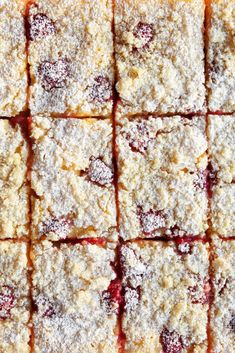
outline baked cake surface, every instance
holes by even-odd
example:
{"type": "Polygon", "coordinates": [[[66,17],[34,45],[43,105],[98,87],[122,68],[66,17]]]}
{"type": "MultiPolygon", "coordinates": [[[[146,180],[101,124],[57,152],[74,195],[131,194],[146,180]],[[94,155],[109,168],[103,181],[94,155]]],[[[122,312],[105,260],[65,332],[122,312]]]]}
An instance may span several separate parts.
{"type": "Polygon", "coordinates": [[[195,117],[187,119],[176,116],[168,118],[150,117],[146,119],[141,117],[130,120],[122,117],[117,128],[118,167],[119,179],[118,183],[119,187],[120,229],[121,235],[125,240],[140,237],[152,237],[164,235],[170,236],[197,235],[203,234],[208,227],[207,220],[207,184],[206,177],[207,157],[206,153],[207,143],[205,132],[205,117],[195,117]]]}
{"type": "Polygon", "coordinates": [[[28,232],[29,212],[29,201],[27,181],[27,169],[28,147],[26,142],[22,134],[19,124],[12,125],[9,121],[10,120],[2,119],[0,121],[0,238],[19,238],[27,236],[28,232]]]}
{"type": "Polygon", "coordinates": [[[29,12],[30,39],[29,46],[29,60],[32,85],[30,91],[30,107],[32,114],[53,114],[64,113],[79,116],[91,115],[96,116],[110,116],[112,111],[114,71],[113,62],[112,8],[112,0],[92,0],[88,2],[84,0],[35,0],[31,6],[29,12]]]}
{"type": "Polygon", "coordinates": [[[112,126],[110,120],[84,119],[56,119],[38,116],[33,118],[32,128],[33,148],[34,157],[31,176],[33,189],[35,193],[33,200],[32,231],[34,239],[45,235],[48,239],[56,240],[68,237],[91,237],[104,236],[108,238],[114,238],[112,228],[116,226],[116,218],[115,197],[113,181],[112,146],[112,126]]]}
{"type": "Polygon", "coordinates": [[[212,337],[212,348],[214,353],[232,353],[235,341],[235,310],[234,312],[235,304],[235,276],[234,272],[235,264],[235,240],[227,241],[222,241],[217,238],[214,242],[213,253],[212,273],[213,273],[214,298],[211,310],[211,319],[210,321],[212,337]]]}
{"type": "Polygon", "coordinates": [[[112,295],[111,287],[116,276],[111,264],[114,260],[114,251],[96,245],[82,244],[72,245],[64,244],[59,247],[53,246],[48,240],[34,246],[32,256],[34,266],[33,281],[33,296],[37,310],[33,315],[34,339],[34,353],[40,352],[63,353],[71,352],[78,353],[118,353],[117,332],[117,317],[118,305],[116,300],[112,295]]]}
{"type": "Polygon", "coordinates": [[[8,241],[1,241],[0,244],[0,352],[15,353],[26,353],[30,352],[29,341],[29,332],[28,323],[30,314],[29,289],[27,256],[26,257],[27,247],[25,243],[15,243],[8,241]]]}
{"type": "Polygon", "coordinates": [[[235,56],[234,58],[235,46],[234,38],[235,34],[235,2],[232,0],[210,0],[210,19],[208,37],[208,49],[207,53],[208,69],[208,80],[207,85],[209,92],[208,102],[210,111],[233,112],[235,111],[235,56]]]}
{"type": "Polygon", "coordinates": [[[183,353],[190,352],[207,353],[207,316],[210,287],[208,273],[208,245],[200,242],[193,243],[186,245],[184,252],[179,251],[173,242],[164,242],[142,241],[135,243],[130,243],[122,247],[122,261],[125,291],[125,304],[123,322],[123,329],[126,336],[125,352],[138,353],[147,352],[170,353],[183,353]]]}
{"type": "Polygon", "coordinates": [[[11,117],[16,115],[25,109],[26,105],[27,77],[26,66],[26,38],[24,24],[24,19],[23,15],[25,10],[25,3],[21,0],[0,0],[0,40],[1,44],[0,49],[0,116],[4,116],[11,117]]]}
{"type": "Polygon", "coordinates": [[[135,0],[116,0],[115,11],[115,52],[117,64],[117,82],[116,87],[120,97],[120,101],[118,105],[118,111],[122,114],[131,114],[147,112],[170,113],[204,112],[205,104],[203,34],[204,11],[205,5],[203,0],[149,0],[145,1],[135,0]]]}

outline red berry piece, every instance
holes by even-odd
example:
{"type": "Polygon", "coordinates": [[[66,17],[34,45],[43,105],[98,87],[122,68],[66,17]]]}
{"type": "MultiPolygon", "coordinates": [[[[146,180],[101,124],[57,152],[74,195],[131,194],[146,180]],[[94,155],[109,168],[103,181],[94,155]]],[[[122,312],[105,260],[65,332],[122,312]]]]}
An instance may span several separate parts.
{"type": "Polygon", "coordinates": [[[92,158],[88,170],[87,174],[90,181],[101,186],[104,186],[112,183],[113,181],[113,176],[114,178],[113,172],[110,167],[105,164],[100,158],[92,158]]]}
{"type": "Polygon", "coordinates": [[[61,88],[65,87],[67,78],[69,77],[69,65],[66,59],[59,59],[58,61],[54,62],[45,61],[41,63],[38,69],[39,74],[42,82],[42,87],[47,91],[49,91],[53,89],[61,88]]]}
{"type": "Polygon", "coordinates": [[[8,286],[3,286],[1,287],[0,298],[0,320],[4,320],[10,318],[11,313],[11,309],[14,307],[16,302],[14,293],[14,289],[8,286]]]}
{"type": "Polygon", "coordinates": [[[183,348],[183,344],[181,336],[175,331],[173,330],[171,331],[166,328],[164,328],[160,336],[160,343],[162,344],[163,352],[166,353],[179,353],[181,352],[183,348]]]}
{"type": "Polygon", "coordinates": [[[30,39],[31,40],[41,39],[41,38],[54,34],[56,29],[55,30],[55,25],[53,21],[46,15],[42,13],[37,13],[39,14],[34,15],[30,23],[29,33],[30,39]]]}
{"type": "Polygon", "coordinates": [[[201,190],[206,191],[208,190],[208,171],[206,170],[202,171],[200,171],[196,173],[195,174],[194,182],[194,186],[197,190],[201,190]]]}
{"type": "Polygon", "coordinates": [[[151,237],[153,235],[155,231],[160,230],[166,226],[166,217],[162,210],[153,210],[151,209],[146,212],[143,211],[142,208],[139,208],[138,213],[140,221],[141,226],[143,233],[151,237]]]}
{"type": "Polygon", "coordinates": [[[178,254],[180,255],[184,255],[191,254],[192,252],[193,245],[189,242],[187,241],[182,240],[184,239],[180,239],[176,241],[176,249],[178,254]]]}
{"type": "Polygon", "coordinates": [[[105,306],[105,308],[106,312],[110,314],[113,313],[118,313],[123,302],[122,293],[122,288],[121,281],[117,279],[116,279],[112,281],[111,282],[107,290],[102,293],[102,300],[105,306]]]}
{"type": "Polygon", "coordinates": [[[191,300],[192,303],[195,304],[205,304],[209,303],[211,291],[211,287],[209,281],[207,280],[203,280],[200,278],[199,278],[198,282],[199,283],[194,286],[188,288],[189,293],[191,300]]]}
{"type": "Polygon", "coordinates": [[[149,131],[147,127],[145,122],[140,122],[138,123],[132,127],[131,131],[126,135],[127,140],[129,141],[129,145],[131,148],[133,152],[138,152],[143,153],[147,150],[150,140],[149,131]]]}
{"type": "Polygon", "coordinates": [[[99,75],[101,76],[94,77],[94,81],[93,83],[90,87],[89,92],[90,101],[96,104],[103,104],[111,100],[112,100],[113,93],[112,89],[112,85],[108,77],[99,75]]]}
{"type": "Polygon", "coordinates": [[[56,315],[56,311],[54,306],[50,300],[44,296],[40,294],[37,298],[36,301],[36,307],[38,312],[41,317],[51,318],[56,315]]]}
{"type": "Polygon", "coordinates": [[[40,230],[41,235],[46,235],[51,232],[59,236],[61,239],[66,238],[70,231],[70,229],[72,225],[73,224],[71,220],[67,218],[62,218],[58,219],[54,217],[55,218],[50,218],[42,224],[41,231],[40,230]]]}
{"type": "Polygon", "coordinates": [[[153,25],[151,24],[140,22],[139,22],[136,27],[134,31],[134,36],[140,40],[142,44],[141,47],[134,49],[146,49],[148,48],[150,43],[153,39],[154,33],[153,25]]]}
{"type": "Polygon", "coordinates": [[[229,323],[229,327],[230,327],[233,333],[235,333],[235,314],[233,314],[231,319],[229,323]]]}

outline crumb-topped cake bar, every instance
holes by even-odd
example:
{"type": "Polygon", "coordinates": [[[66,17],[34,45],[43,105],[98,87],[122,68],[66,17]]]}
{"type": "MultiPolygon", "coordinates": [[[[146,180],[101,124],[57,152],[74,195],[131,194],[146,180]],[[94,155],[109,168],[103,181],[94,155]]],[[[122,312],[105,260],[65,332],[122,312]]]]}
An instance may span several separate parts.
{"type": "Polygon", "coordinates": [[[28,323],[30,315],[29,288],[28,273],[27,249],[27,245],[23,243],[15,243],[8,241],[0,241],[0,352],[15,353],[26,353],[30,352],[29,341],[29,332],[28,323]]]}
{"type": "Polygon", "coordinates": [[[34,352],[65,353],[69,352],[78,353],[118,353],[118,346],[117,314],[119,309],[120,286],[116,279],[116,275],[112,267],[115,257],[114,251],[97,245],[81,244],[74,245],[62,244],[58,247],[47,241],[44,241],[33,247],[32,258],[34,266],[33,281],[33,296],[36,310],[33,315],[34,345],[34,352]]]}
{"type": "Polygon", "coordinates": [[[210,0],[208,40],[207,62],[208,68],[208,78],[207,87],[209,91],[208,102],[210,111],[235,112],[235,60],[234,56],[235,50],[235,44],[234,40],[235,32],[235,2],[232,0],[210,0]]]}
{"type": "Polygon", "coordinates": [[[101,120],[89,118],[84,119],[62,118],[55,119],[44,117],[34,117],[32,123],[33,155],[32,176],[32,187],[35,194],[33,198],[32,231],[34,239],[45,235],[48,239],[56,240],[68,237],[78,238],[86,236],[90,237],[105,236],[109,238],[113,238],[112,228],[116,226],[116,218],[115,197],[113,181],[114,175],[112,160],[112,125],[110,119],[101,120]]]}
{"type": "Polygon", "coordinates": [[[213,186],[212,190],[211,207],[211,216],[212,230],[220,235],[224,237],[235,237],[235,204],[234,199],[235,201],[235,183],[230,184],[220,184],[213,186]]]}
{"type": "Polygon", "coordinates": [[[232,353],[234,348],[235,338],[235,275],[234,271],[235,265],[235,240],[227,241],[223,241],[216,239],[213,245],[213,254],[212,271],[213,279],[214,297],[211,309],[211,315],[210,324],[212,344],[212,349],[213,353],[232,353]]]}
{"type": "Polygon", "coordinates": [[[204,11],[205,5],[203,0],[149,0],[145,1],[135,0],[115,0],[115,52],[117,64],[117,82],[116,86],[120,99],[117,110],[123,114],[131,114],[147,112],[170,113],[204,112],[205,108],[204,65],[204,52],[203,33],[204,11]]]}
{"type": "Polygon", "coordinates": [[[27,236],[28,232],[29,212],[29,199],[27,181],[27,169],[28,147],[23,135],[19,124],[14,124],[5,119],[0,119],[0,238],[21,238],[27,236]]]}
{"type": "Polygon", "coordinates": [[[235,152],[235,115],[223,115],[219,116],[213,115],[209,115],[208,120],[208,126],[209,152],[211,165],[213,174],[215,179],[219,182],[232,183],[235,179],[235,162],[234,158],[235,152]]]}
{"type": "Polygon", "coordinates": [[[80,0],[76,1],[70,0],[35,0],[31,5],[29,11],[29,59],[31,79],[30,100],[30,107],[32,114],[68,114],[76,116],[84,116],[88,115],[99,116],[110,116],[112,111],[114,70],[113,65],[113,45],[112,22],[112,0],[92,0],[88,1],[80,0]]]}
{"type": "Polygon", "coordinates": [[[207,228],[207,157],[206,153],[207,143],[205,132],[205,117],[193,117],[189,119],[179,117],[161,118],[152,116],[146,119],[141,117],[130,120],[122,118],[117,127],[117,153],[118,157],[119,189],[120,227],[121,236],[126,240],[132,238],[143,237],[154,237],[164,235],[172,236],[199,235],[204,233],[207,228]]]}
{"type": "Polygon", "coordinates": [[[198,242],[184,244],[184,250],[179,248],[172,242],[141,241],[123,246],[121,250],[121,257],[123,272],[123,278],[125,298],[125,304],[123,318],[123,331],[126,336],[125,353],[155,352],[164,353],[184,353],[194,352],[207,353],[207,315],[210,292],[210,286],[208,272],[208,245],[198,242]]]}
{"type": "Polygon", "coordinates": [[[25,2],[22,0],[0,0],[0,40],[1,44],[0,49],[0,116],[4,116],[11,117],[16,115],[26,108],[27,77],[26,62],[26,37],[24,23],[25,2]]]}
{"type": "Polygon", "coordinates": [[[235,115],[229,115],[227,116],[223,115],[219,116],[213,115],[209,115],[208,120],[208,134],[209,146],[208,150],[209,154],[211,171],[210,170],[211,188],[212,193],[211,204],[211,213],[212,229],[222,236],[231,237],[235,235],[235,206],[234,202],[235,194],[235,162],[234,158],[235,150],[235,115]]]}

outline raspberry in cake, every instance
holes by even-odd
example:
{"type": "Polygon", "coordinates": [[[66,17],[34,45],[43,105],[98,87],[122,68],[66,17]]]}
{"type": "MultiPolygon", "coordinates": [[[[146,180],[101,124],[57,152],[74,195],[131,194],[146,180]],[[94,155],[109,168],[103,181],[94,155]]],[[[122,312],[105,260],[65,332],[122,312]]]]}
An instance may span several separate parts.
{"type": "Polygon", "coordinates": [[[29,291],[28,274],[27,247],[25,243],[15,243],[8,241],[0,241],[0,352],[12,352],[26,353],[30,352],[29,341],[29,331],[28,324],[30,313],[29,291]]]}
{"type": "Polygon", "coordinates": [[[213,280],[214,296],[211,311],[210,320],[212,344],[212,349],[213,353],[231,353],[233,350],[235,339],[235,293],[234,289],[235,285],[235,276],[234,272],[235,264],[235,240],[227,241],[222,241],[216,238],[213,245],[213,257],[212,268],[213,280]]]}
{"type": "Polygon", "coordinates": [[[95,245],[85,244],[79,244],[73,245],[61,244],[58,248],[48,241],[44,241],[33,247],[32,258],[34,266],[33,281],[33,295],[35,306],[35,311],[33,315],[34,343],[34,352],[68,353],[67,352],[81,353],[85,352],[94,353],[101,352],[118,353],[118,341],[117,314],[119,310],[119,289],[120,285],[116,279],[116,275],[112,267],[115,257],[115,252],[111,249],[95,245]]]}
{"type": "Polygon", "coordinates": [[[149,238],[165,235],[170,236],[201,235],[207,230],[207,210],[208,206],[207,197],[207,157],[206,153],[207,143],[205,132],[205,117],[195,117],[188,119],[182,118],[178,116],[167,118],[152,117],[145,119],[140,117],[133,119],[122,118],[117,127],[117,142],[119,181],[120,233],[125,240],[138,237],[149,238]]]}
{"type": "Polygon", "coordinates": [[[205,94],[203,26],[205,5],[203,0],[149,0],[145,1],[135,0],[116,0],[115,13],[115,50],[118,79],[116,86],[120,99],[117,110],[122,114],[134,114],[146,112],[166,113],[176,113],[205,112],[205,94]]]}
{"type": "Polygon", "coordinates": [[[26,108],[27,77],[26,62],[26,38],[24,24],[24,20],[25,2],[20,0],[2,0],[0,3],[0,39],[1,43],[0,50],[0,116],[12,117],[18,114],[26,108]]]}
{"type": "Polygon", "coordinates": [[[191,243],[191,253],[179,254],[176,246],[173,242],[151,241],[138,241],[122,246],[121,255],[125,301],[122,327],[126,338],[125,352],[139,352],[184,353],[194,352],[207,353],[207,318],[211,287],[208,272],[209,263],[208,256],[208,245],[198,241],[191,243]]]}
{"type": "Polygon", "coordinates": [[[113,86],[114,74],[112,20],[112,0],[98,0],[84,1],[62,0],[35,0],[29,9],[29,58],[31,79],[30,98],[30,108],[33,114],[63,114],[75,116],[111,116],[113,100],[113,86]]]}
{"type": "Polygon", "coordinates": [[[221,116],[209,115],[208,120],[209,124],[208,126],[209,148],[210,160],[212,168],[214,175],[218,182],[232,183],[235,179],[235,163],[234,159],[235,151],[235,115],[229,116],[221,116]]]}
{"type": "Polygon", "coordinates": [[[27,181],[27,169],[28,147],[27,143],[23,135],[19,124],[12,124],[6,119],[1,119],[0,122],[0,238],[21,238],[27,236],[28,232],[29,212],[29,199],[27,181]]]}
{"type": "Polygon", "coordinates": [[[235,31],[235,2],[231,0],[210,0],[210,16],[208,34],[208,47],[207,54],[208,76],[208,80],[207,85],[209,92],[208,102],[210,111],[235,112],[235,70],[234,55],[235,45],[234,41],[235,31]]]}
{"type": "Polygon", "coordinates": [[[219,183],[221,184],[216,185],[212,188],[211,211],[211,216],[212,230],[224,237],[231,237],[235,236],[235,205],[234,201],[235,197],[235,183],[227,184],[219,183]]]}
{"type": "Polygon", "coordinates": [[[51,118],[38,116],[33,118],[32,127],[33,148],[32,185],[35,195],[33,199],[32,231],[34,239],[43,237],[53,240],[57,240],[67,238],[92,237],[103,236],[113,239],[114,235],[113,229],[116,225],[116,218],[115,197],[113,180],[114,176],[112,157],[112,128],[111,121],[107,119],[100,120],[91,118],[82,119],[66,118],[51,118]]]}

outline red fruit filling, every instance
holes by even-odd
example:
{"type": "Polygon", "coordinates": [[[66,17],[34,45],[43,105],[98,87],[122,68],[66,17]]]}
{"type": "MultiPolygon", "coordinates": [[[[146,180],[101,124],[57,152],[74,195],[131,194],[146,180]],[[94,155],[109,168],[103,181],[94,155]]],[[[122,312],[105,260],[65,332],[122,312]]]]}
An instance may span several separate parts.
{"type": "Polygon", "coordinates": [[[165,328],[164,328],[160,336],[160,343],[162,344],[163,352],[166,353],[179,353],[181,352],[183,348],[183,344],[181,336],[175,331],[174,330],[170,331],[169,329],[165,328]]]}
{"type": "Polygon", "coordinates": [[[203,280],[200,278],[199,278],[198,282],[199,283],[194,286],[189,287],[188,289],[192,304],[208,304],[210,300],[211,288],[211,286],[208,280],[203,280]]]}
{"type": "Polygon", "coordinates": [[[92,158],[88,170],[87,174],[90,181],[97,184],[101,186],[104,186],[113,182],[113,176],[114,178],[113,172],[110,167],[105,164],[100,158],[92,158]]]}
{"type": "Polygon", "coordinates": [[[139,207],[138,211],[138,215],[140,220],[141,227],[144,234],[149,235],[149,236],[154,235],[154,232],[166,226],[166,217],[163,211],[161,210],[154,210],[150,209],[149,211],[145,212],[139,207]]]}
{"type": "Polygon", "coordinates": [[[56,88],[61,88],[65,87],[67,78],[69,77],[69,65],[67,60],[65,59],[59,59],[58,61],[54,62],[45,61],[40,64],[38,70],[42,83],[42,87],[47,91],[49,91],[56,88]]]}
{"type": "Polygon", "coordinates": [[[105,309],[107,313],[112,314],[110,313],[114,313],[118,314],[120,310],[120,306],[121,306],[123,302],[122,293],[122,288],[121,281],[118,279],[112,280],[107,290],[102,293],[102,300],[105,306],[105,309]]]}
{"type": "Polygon", "coordinates": [[[140,22],[139,22],[136,27],[134,31],[134,36],[140,40],[141,40],[142,46],[134,49],[146,49],[148,48],[150,43],[153,39],[154,33],[153,25],[151,24],[140,22]]]}
{"type": "Polygon", "coordinates": [[[39,295],[36,300],[36,307],[38,312],[41,317],[51,318],[56,315],[56,311],[54,306],[50,300],[42,295],[39,295]]]}
{"type": "Polygon", "coordinates": [[[133,152],[138,152],[143,153],[147,150],[150,140],[149,131],[147,127],[145,122],[139,122],[139,123],[135,125],[132,129],[126,136],[127,140],[129,141],[129,145],[131,148],[133,152]]]}
{"type": "Polygon", "coordinates": [[[8,286],[3,286],[1,287],[0,298],[0,320],[4,320],[10,318],[11,313],[11,309],[14,307],[16,302],[14,293],[14,289],[8,286]]]}
{"type": "Polygon", "coordinates": [[[29,32],[30,40],[40,39],[46,36],[51,35],[55,33],[55,25],[53,21],[46,15],[42,13],[37,13],[39,14],[34,15],[30,23],[29,32]]]}
{"type": "Polygon", "coordinates": [[[84,239],[83,243],[85,243],[93,245],[101,246],[105,245],[106,240],[103,238],[87,238],[85,239],[84,239]]]}
{"type": "Polygon", "coordinates": [[[54,217],[55,218],[50,218],[42,224],[41,229],[40,231],[41,235],[46,235],[51,232],[57,235],[61,238],[67,238],[65,237],[69,234],[72,224],[73,224],[71,220],[67,218],[64,218],[58,219],[54,217]]]}
{"type": "Polygon", "coordinates": [[[112,100],[113,93],[112,89],[112,85],[108,77],[99,75],[101,76],[94,77],[94,81],[92,85],[89,90],[89,95],[91,102],[98,104],[103,104],[111,100],[112,100]]]}

